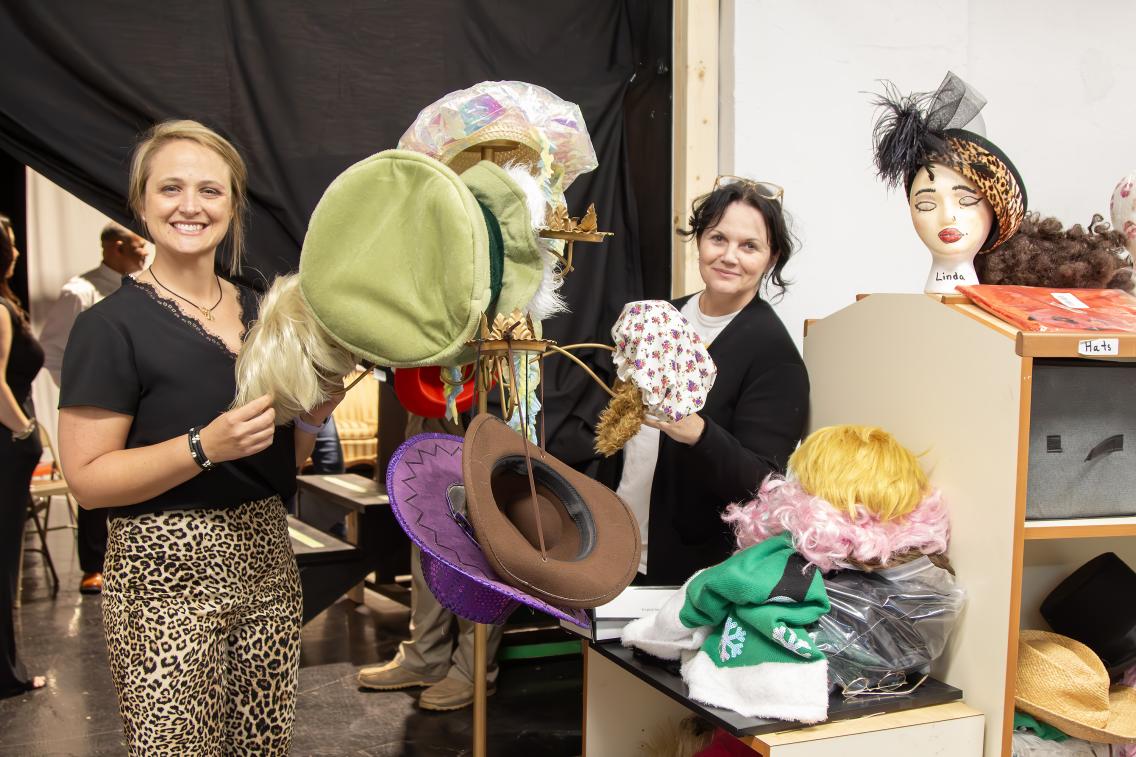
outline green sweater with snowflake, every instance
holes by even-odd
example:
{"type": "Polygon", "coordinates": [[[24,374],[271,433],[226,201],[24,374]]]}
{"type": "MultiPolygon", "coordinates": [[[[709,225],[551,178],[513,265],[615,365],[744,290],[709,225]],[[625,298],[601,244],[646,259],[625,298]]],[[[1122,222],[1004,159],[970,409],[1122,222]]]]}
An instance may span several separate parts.
{"type": "Polygon", "coordinates": [[[697,574],[687,583],[685,603],[679,614],[680,623],[692,629],[709,625],[712,629],[700,648],[720,667],[740,667],[772,662],[785,663],[817,662],[825,658],[804,629],[830,610],[830,605],[820,573],[795,552],[789,534],[783,533],[737,553],[721,563],[697,574]]]}

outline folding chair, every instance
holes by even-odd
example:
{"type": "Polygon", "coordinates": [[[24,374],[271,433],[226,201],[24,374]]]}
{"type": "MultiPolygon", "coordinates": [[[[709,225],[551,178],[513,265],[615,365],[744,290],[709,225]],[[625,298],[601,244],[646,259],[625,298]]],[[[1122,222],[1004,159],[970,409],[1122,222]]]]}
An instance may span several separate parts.
{"type": "MultiPolygon", "coordinates": [[[[43,448],[49,452],[51,457],[50,470],[32,478],[29,489],[30,494],[28,516],[34,527],[39,538],[40,546],[25,549],[41,553],[51,581],[53,599],[59,592],[59,579],[47,544],[47,532],[56,528],[73,528],[77,522],[77,502],[71,493],[58,461],[58,456],[50,435],[41,424],[38,429],[39,437],[43,448]],[[64,496],[68,504],[71,526],[49,527],[51,501],[55,496],[64,496]]],[[[21,571],[23,562],[21,554],[21,571]]]]}

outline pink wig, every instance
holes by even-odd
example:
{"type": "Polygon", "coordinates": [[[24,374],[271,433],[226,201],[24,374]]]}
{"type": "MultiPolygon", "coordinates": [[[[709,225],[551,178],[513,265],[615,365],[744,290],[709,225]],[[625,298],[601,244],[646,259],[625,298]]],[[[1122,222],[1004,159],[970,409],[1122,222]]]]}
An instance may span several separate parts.
{"type": "Polygon", "coordinates": [[[861,505],[857,505],[855,518],[836,508],[824,499],[808,494],[798,483],[771,474],[763,483],[755,499],[747,503],[728,505],[723,519],[733,527],[739,551],[785,531],[790,532],[796,551],[822,571],[853,567],[852,562],[886,565],[893,556],[913,550],[928,554],[945,553],[949,540],[949,519],[947,509],[938,490],[934,489],[906,516],[883,522],[861,505]]]}

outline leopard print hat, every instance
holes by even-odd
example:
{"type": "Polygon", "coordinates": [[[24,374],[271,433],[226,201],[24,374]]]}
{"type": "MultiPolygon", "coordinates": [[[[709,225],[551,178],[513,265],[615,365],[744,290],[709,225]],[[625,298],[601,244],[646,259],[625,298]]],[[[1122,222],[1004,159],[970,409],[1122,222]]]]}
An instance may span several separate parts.
{"type": "Polygon", "coordinates": [[[931,162],[941,162],[958,171],[976,184],[980,192],[992,205],[995,217],[991,231],[980,251],[987,252],[997,248],[1016,233],[1025,217],[1027,206],[1027,197],[1024,184],[1015,166],[998,147],[980,135],[961,129],[949,129],[944,132],[949,150],[947,154],[934,156],[931,162]]]}

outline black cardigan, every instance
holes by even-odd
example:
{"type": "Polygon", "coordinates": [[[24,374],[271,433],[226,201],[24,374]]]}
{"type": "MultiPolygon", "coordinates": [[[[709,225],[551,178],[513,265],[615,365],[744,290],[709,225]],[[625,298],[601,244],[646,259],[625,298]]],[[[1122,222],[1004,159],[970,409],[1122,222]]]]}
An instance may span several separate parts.
{"type": "MultiPolygon", "coordinates": [[[[748,499],[770,472],[784,472],[788,458],[801,438],[807,420],[809,383],[805,365],[786,329],[769,304],[756,296],[726,327],[708,348],[719,373],[700,413],[707,426],[700,440],[690,447],[662,434],[651,492],[646,583],[658,585],[680,584],[697,570],[720,562],[731,554],[734,542],[731,530],[720,519],[726,505],[748,499]]],[[[612,489],[617,488],[622,471],[622,454],[600,468],[600,479],[612,489]]],[[[680,310],[690,295],[672,302],[680,310]]]]}

